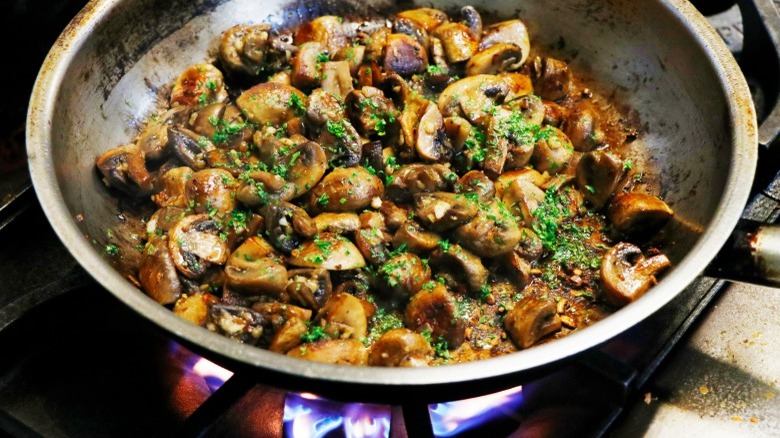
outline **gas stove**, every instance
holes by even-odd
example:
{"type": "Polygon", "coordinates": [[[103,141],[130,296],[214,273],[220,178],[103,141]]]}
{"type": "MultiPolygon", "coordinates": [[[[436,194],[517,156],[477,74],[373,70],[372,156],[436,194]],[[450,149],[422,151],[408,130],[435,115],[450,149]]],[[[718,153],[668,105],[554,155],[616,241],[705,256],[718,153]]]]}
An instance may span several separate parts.
{"type": "MultiPolygon", "coordinates": [[[[84,0],[63,0],[36,7],[35,1],[15,0],[9,15],[16,25],[1,26],[8,39],[36,19],[36,29],[46,29],[29,40],[30,44],[11,48],[22,67],[2,72],[17,86],[0,111],[0,327],[0,436],[174,436],[293,437],[496,437],[612,435],[629,436],[644,432],[670,434],[717,430],[735,435],[780,435],[780,397],[776,397],[780,369],[775,362],[780,353],[780,293],[701,277],[656,314],[606,344],[588,351],[547,374],[518,381],[517,387],[478,398],[426,405],[411,400],[398,406],[349,403],[324,399],[315,394],[290,392],[258,381],[257,376],[225,369],[192,351],[103,291],[79,266],[55,236],[34,196],[24,164],[23,128],[26,97],[42,59],[59,31],[83,4],[84,0]],[[761,310],[746,311],[751,299],[762,302],[761,310]]],[[[776,223],[780,215],[780,178],[777,171],[777,151],[762,149],[760,169],[745,218],[776,223]]],[[[746,63],[756,56],[745,49],[740,11],[729,1],[706,2],[704,11],[738,57],[746,63]]],[[[768,83],[755,64],[744,65],[762,116],[777,97],[777,78],[768,83]]]]}

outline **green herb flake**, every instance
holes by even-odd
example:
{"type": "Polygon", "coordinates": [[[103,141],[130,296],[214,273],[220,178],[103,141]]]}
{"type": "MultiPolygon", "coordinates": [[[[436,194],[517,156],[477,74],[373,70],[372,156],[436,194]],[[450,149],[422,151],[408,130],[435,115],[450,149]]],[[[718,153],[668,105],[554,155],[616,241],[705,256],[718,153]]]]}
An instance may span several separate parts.
{"type": "Polygon", "coordinates": [[[111,256],[117,256],[119,253],[118,247],[114,244],[110,244],[106,245],[105,250],[106,254],[110,255],[111,256]]]}

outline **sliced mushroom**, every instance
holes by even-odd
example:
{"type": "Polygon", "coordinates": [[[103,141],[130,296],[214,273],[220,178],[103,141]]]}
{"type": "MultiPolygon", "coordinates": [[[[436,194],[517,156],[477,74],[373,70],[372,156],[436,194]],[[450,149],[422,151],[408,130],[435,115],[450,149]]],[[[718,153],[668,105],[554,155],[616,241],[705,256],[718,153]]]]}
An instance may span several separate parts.
{"type": "Polygon", "coordinates": [[[273,297],[279,297],[285,292],[288,279],[287,271],[284,265],[278,258],[266,256],[267,257],[253,258],[248,256],[242,251],[241,256],[231,256],[225,268],[226,284],[233,290],[249,296],[265,295],[273,297]]]}
{"type": "Polygon", "coordinates": [[[152,235],[144,248],[138,275],[139,280],[145,292],[153,299],[159,303],[165,305],[175,303],[181,295],[181,284],[168,247],[167,237],[152,235]]]}
{"type": "Polygon", "coordinates": [[[185,189],[186,198],[189,206],[191,206],[196,213],[206,213],[212,216],[222,216],[229,213],[236,208],[236,203],[234,189],[237,184],[231,173],[223,169],[210,169],[212,168],[199,171],[191,175],[186,182],[185,189]]]}
{"type": "Polygon", "coordinates": [[[320,181],[328,168],[326,153],[318,143],[311,141],[307,141],[296,146],[287,149],[287,152],[275,166],[283,166],[287,170],[285,179],[294,186],[294,192],[293,199],[306,193],[320,181]]]}
{"type": "Polygon", "coordinates": [[[198,326],[204,326],[208,321],[211,306],[219,303],[219,299],[210,293],[198,293],[189,295],[182,295],[176,302],[172,311],[180,317],[198,326]]]}
{"type": "Polygon", "coordinates": [[[224,264],[228,257],[229,249],[226,244],[219,236],[222,227],[219,222],[207,214],[188,215],[180,220],[176,226],[170,230],[168,245],[173,261],[180,273],[189,278],[196,279],[203,275],[208,267],[214,264],[219,265],[224,264]]]}
{"type": "Polygon", "coordinates": [[[294,348],[302,344],[302,338],[309,329],[306,321],[297,317],[291,317],[284,322],[275,333],[268,347],[269,351],[285,354],[294,348]]]}
{"type": "Polygon", "coordinates": [[[304,307],[316,310],[320,309],[332,294],[332,284],[329,271],[321,268],[315,269],[296,269],[288,271],[288,282],[286,291],[292,301],[297,303],[304,307]]]}
{"type": "Polygon", "coordinates": [[[483,126],[492,118],[492,108],[497,104],[501,104],[510,91],[509,85],[498,76],[490,75],[478,75],[467,77],[451,84],[441,93],[438,99],[438,106],[444,117],[461,116],[478,125],[483,126]]]}
{"type": "Polygon", "coordinates": [[[605,141],[605,134],[601,129],[598,115],[595,108],[581,104],[577,106],[575,110],[569,113],[564,124],[564,131],[571,140],[576,151],[589,151],[594,149],[605,141]]]}
{"type": "Polygon", "coordinates": [[[398,34],[404,34],[412,37],[419,43],[421,47],[428,49],[430,46],[430,41],[428,33],[420,23],[405,17],[396,16],[392,22],[393,33],[398,34]]]}
{"type": "Polygon", "coordinates": [[[248,308],[240,306],[226,305],[217,304],[211,307],[210,312],[210,321],[206,326],[211,330],[216,331],[233,340],[254,345],[260,340],[264,333],[264,326],[267,322],[261,314],[248,308]]]}
{"type": "Polygon", "coordinates": [[[534,221],[534,213],[544,200],[546,193],[530,181],[522,178],[511,179],[506,185],[496,184],[502,188],[500,198],[508,209],[524,222],[526,226],[531,226],[534,221]]]}
{"type": "Polygon", "coordinates": [[[264,55],[269,38],[270,24],[258,24],[256,25],[237,25],[227,30],[223,35],[220,42],[219,53],[222,65],[233,72],[253,76],[257,76],[262,72],[264,55]]]}
{"type": "Polygon", "coordinates": [[[441,238],[438,234],[423,230],[415,221],[409,221],[399,227],[393,237],[393,246],[396,248],[404,247],[407,251],[420,255],[428,254],[437,248],[441,238]]]}
{"type": "Polygon", "coordinates": [[[328,121],[335,122],[345,119],[347,115],[342,105],[336,97],[320,88],[317,88],[310,93],[308,108],[306,115],[309,121],[311,121],[315,126],[320,127],[326,126],[328,121]]]}
{"type": "Polygon", "coordinates": [[[339,49],[349,45],[349,40],[345,32],[343,21],[341,17],[330,15],[325,15],[303,23],[298,28],[295,35],[295,43],[299,45],[311,41],[315,41],[323,44],[330,53],[336,53],[339,49]]]}
{"type": "Polygon", "coordinates": [[[492,257],[512,251],[520,240],[521,232],[515,218],[506,206],[500,200],[489,203],[486,208],[481,208],[474,218],[454,231],[453,237],[463,246],[481,257],[492,257]]]}
{"type": "Polygon", "coordinates": [[[349,71],[352,76],[357,76],[360,67],[363,63],[365,57],[366,47],[361,45],[355,45],[347,47],[341,48],[332,59],[339,61],[346,61],[349,66],[349,71]]]}
{"type": "Polygon", "coordinates": [[[538,138],[532,155],[531,162],[538,171],[552,174],[556,174],[565,168],[573,157],[574,149],[569,139],[563,132],[556,128],[548,126],[541,129],[536,136],[538,138]]]}
{"type": "Polygon", "coordinates": [[[135,144],[131,144],[109,150],[96,159],[96,166],[103,176],[103,182],[107,185],[119,190],[131,196],[144,196],[151,192],[153,185],[152,177],[146,167],[144,156],[135,144]]]}
{"type": "Polygon", "coordinates": [[[422,290],[413,296],[407,305],[404,317],[406,327],[419,333],[429,329],[432,340],[443,338],[447,342],[449,349],[456,349],[462,344],[465,338],[466,323],[458,314],[456,303],[453,297],[442,284],[436,283],[432,290],[422,290]]]}
{"type": "Polygon", "coordinates": [[[267,204],[291,200],[296,194],[296,190],[295,185],[284,180],[281,176],[262,171],[255,171],[247,174],[243,179],[243,184],[236,193],[236,199],[246,206],[251,207],[263,206],[267,204]]]}
{"type": "Polygon", "coordinates": [[[190,130],[183,128],[175,128],[169,127],[168,133],[175,155],[183,164],[197,171],[203,169],[207,166],[206,154],[215,149],[213,144],[207,139],[190,130]]]}
{"type": "Polygon", "coordinates": [[[433,359],[433,350],[425,338],[421,335],[405,328],[400,328],[387,331],[372,344],[368,357],[368,365],[374,366],[393,367],[414,367],[427,366],[429,362],[433,359]]]}
{"type": "Polygon", "coordinates": [[[424,108],[423,113],[419,121],[415,146],[418,157],[425,161],[434,162],[448,161],[452,155],[452,148],[444,129],[444,121],[441,113],[436,104],[429,102],[424,108]]]}
{"type": "Polygon", "coordinates": [[[320,135],[317,139],[318,143],[322,145],[331,166],[338,166],[351,167],[359,164],[362,154],[362,143],[357,131],[348,120],[343,119],[336,121],[330,121],[326,122],[326,129],[322,130],[320,135]]]}
{"type": "Polygon", "coordinates": [[[468,27],[460,23],[449,22],[436,27],[432,35],[440,39],[447,55],[449,62],[454,63],[465,62],[477,52],[479,46],[479,42],[477,38],[468,27]]]}
{"type": "Polygon", "coordinates": [[[473,6],[468,5],[461,8],[460,12],[464,22],[468,27],[472,34],[478,38],[481,37],[483,28],[481,15],[479,13],[473,6]]]}
{"type": "Polygon", "coordinates": [[[346,97],[345,101],[350,119],[359,132],[365,136],[370,138],[385,137],[389,130],[394,131],[395,118],[394,115],[396,111],[393,102],[385,96],[381,89],[369,86],[365,86],[360,89],[350,92],[346,97]]]}
{"type": "Polygon", "coordinates": [[[465,195],[445,192],[434,192],[430,193],[418,193],[414,195],[415,212],[421,223],[429,229],[436,232],[442,232],[459,226],[466,223],[476,216],[479,210],[479,207],[476,201],[465,195]]]}
{"type": "Polygon", "coordinates": [[[197,64],[188,68],[178,77],[171,90],[170,104],[173,108],[178,105],[202,107],[215,102],[223,102],[228,99],[228,94],[225,88],[223,75],[217,68],[210,64],[197,64]]]}
{"type": "Polygon", "coordinates": [[[214,103],[204,107],[196,112],[192,124],[192,131],[209,139],[213,138],[213,137],[216,132],[219,120],[222,119],[226,107],[226,103],[214,103]]]}
{"type": "Polygon", "coordinates": [[[600,271],[601,283],[606,293],[607,301],[616,306],[621,307],[638,299],[652,286],[657,282],[656,276],[672,265],[665,255],[661,254],[646,258],[638,247],[629,243],[620,242],[609,250],[604,256],[600,271]]]}
{"type": "MultiPolygon", "coordinates": [[[[157,160],[163,158],[169,154],[170,150],[170,143],[168,127],[175,126],[186,126],[189,120],[192,109],[188,106],[178,106],[168,110],[162,114],[151,119],[140,133],[136,141],[137,145],[144,155],[147,160],[157,160]]],[[[213,104],[216,106],[223,106],[223,104],[213,104]]]]}
{"type": "Polygon", "coordinates": [[[386,186],[386,191],[387,197],[396,202],[409,202],[415,194],[424,192],[445,191],[454,189],[454,185],[457,180],[457,174],[444,165],[440,164],[426,164],[414,163],[403,166],[394,173],[392,182],[386,186]]]}
{"type": "Polygon", "coordinates": [[[308,207],[310,212],[348,212],[360,210],[370,205],[373,198],[382,196],[384,189],[383,182],[362,167],[352,167],[350,168],[337,168],[327,175],[310,191],[308,207]]]}
{"type": "Polygon", "coordinates": [[[380,207],[380,212],[383,216],[388,230],[395,231],[404,224],[405,224],[410,216],[408,209],[397,205],[392,202],[384,199],[380,207]]]}
{"type": "Polygon", "coordinates": [[[363,306],[361,300],[347,293],[337,293],[330,297],[318,312],[315,322],[321,324],[324,330],[331,338],[338,339],[355,339],[360,340],[366,337],[368,324],[366,314],[363,306]]]}
{"type": "Polygon", "coordinates": [[[342,339],[338,340],[328,339],[304,344],[301,346],[294,348],[287,353],[288,356],[304,359],[311,361],[324,363],[354,365],[362,365],[366,363],[367,357],[367,350],[360,341],[353,339],[342,339]]]}
{"type": "Polygon", "coordinates": [[[531,78],[533,82],[535,93],[544,99],[556,101],[562,100],[568,96],[572,78],[570,70],[568,66],[565,62],[553,58],[536,56],[530,66],[531,78]]]}
{"type": "Polygon", "coordinates": [[[189,167],[176,167],[165,172],[156,182],[156,186],[159,191],[151,197],[153,202],[159,207],[179,207],[186,208],[188,203],[185,191],[185,186],[194,173],[189,167]]]}
{"type": "Polygon", "coordinates": [[[466,286],[467,290],[474,293],[479,292],[488,279],[488,272],[479,257],[457,244],[451,244],[447,247],[437,249],[431,254],[430,263],[438,271],[436,273],[445,272],[460,280],[458,283],[466,286]]]}
{"type": "Polygon", "coordinates": [[[474,54],[469,60],[466,66],[466,73],[470,76],[481,74],[497,74],[501,72],[509,72],[517,70],[521,68],[524,55],[519,47],[514,44],[499,43],[491,46],[474,54]]]}
{"type": "Polygon", "coordinates": [[[543,255],[543,245],[541,239],[529,228],[521,228],[521,238],[514,250],[515,253],[524,259],[530,262],[538,260],[543,255]]]}
{"type": "Polygon", "coordinates": [[[456,188],[456,193],[473,193],[477,195],[477,198],[480,203],[488,203],[494,198],[496,193],[495,184],[483,172],[476,170],[472,170],[463,175],[458,181],[456,188]]]}
{"type": "Polygon", "coordinates": [[[427,72],[426,81],[431,87],[437,91],[442,89],[451,82],[452,78],[450,75],[450,68],[446,59],[446,53],[443,45],[440,39],[435,37],[430,37],[430,52],[435,68],[428,67],[427,72]]]}
{"type": "Polygon", "coordinates": [[[416,255],[412,253],[402,253],[389,259],[379,270],[385,282],[397,296],[411,296],[418,292],[422,287],[426,283],[431,279],[431,272],[429,267],[416,255]]]}
{"type": "Polygon", "coordinates": [[[491,25],[484,29],[484,33],[480,43],[480,50],[484,50],[494,45],[504,43],[516,45],[521,49],[522,57],[519,64],[524,64],[530,52],[530,41],[526,26],[519,20],[509,20],[491,25]]]}
{"type": "Polygon", "coordinates": [[[428,8],[421,8],[417,9],[406,10],[398,13],[395,17],[407,18],[421,25],[425,30],[430,32],[440,25],[448,20],[448,18],[446,14],[440,10],[428,8]]]}
{"type": "Polygon", "coordinates": [[[641,239],[655,234],[668,222],[673,215],[673,210],[663,201],[655,196],[637,192],[616,194],[609,205],[608,217],[615,232],[620,235],[641,239]]]}
{"type": "Polygon", "coordinates": [[[300,247],[293,251],[292,255],[288,260],[289,265],[311,268],[321,268],[333,271],[342,271],[363,268],[366,264],[365,260],[358,249],[352,242],[341,236],[329,234],[320,234],[317,238],[311,241],[304,242],[300,247]]]}
{"type": "Polygon", "coordinates": [[[532,272],[534,269],[530,263],[526,259],[522,257],[515,251],[501,255],[498,259],[501,263],[509,277],[517,287],[524,287],[532,281],[532,272]]]}
{"type": "MultiPolygon", "coordinates": [[[[387,41],[388,36],[392,33],[389,28],[382,26],[370,35],[369,39],[365,41],[366,47],[366,60],[377,66],[382,62],[387,41]]],[[[363,85],[372,85],[374,76],[374,69],[370,67],[371,66],[359,69],[359,78],[361,85],[367,78],[370,83],[363,85]],[[361,76],[368,76],[366,78],[361,76]]]]}
{"type": "Polygon", "coordinates": [[[277,83],[268,82],[258,84],[244,92],[236,99],[236,103],[248,120],[261,126],[268,124],[280,125],[296,116],[304,115],[306,106],[306,97],[298,88],[277,83]]]}
{"type": "Polygon", "coordinates": [[[345,61],[336,61],[334,62],[326,62],[322,64],[322,89],[327,92],[342,99],[350,92],[354,89],[351,76],[349,63],[345,61]]]}
{"type": "Polygon", "coordinates": [[[522,96],[533,95],[533,85],[530,77],[526,74],[514,72],[503,72],[497,75],[510,86],[511,94],[514,96],[522,96]]]}
{"type": "Polygon", "coordinates": [[[178,221],[186,216],[187,212],[183,207],[163,207],[154,212],[146,224],[146,231],[149,235],[154,234],[161,235],[166,233],[178,223],[178,221]]]}
{"type": "Polygon", "coordinates": [[[265,220],[265,234],[272,245],[285,254],[290,254],[301,242],[314,236],[317,232],[316,226],[314,222],[303,209],[293,204],[285,202],[264,206],[261,212],[265,220]]]}
{"type": "Polygon", "coordinates": [[[296,87],[304,89],[309,89],[314,88],[320,85],[323,76],[322,67],[322,62],[329,59],[326,46],[318,42],[307,42],[300,45],[298,53],[292,60],[292,69],[291,84],[296,87]]]}
{"type": "Polygon", "coordinates": [[[387,244],[389,240],[383,225],[379,226],[364,224],[358,231],[355,236],[355,242],[362,255],[374,265],[384,264],[387,259],[389,253],[387,248],[387,244]]]}
{"type": "Polygon", "coordinates": [[[391,34],[387,36],[385,49],[383,66],[385,70],[391,71],[406,77],[425,71],[428,65],[428,56],[424,47],[414,38],[408,35],[402,34],[391,34]]]}
{"type": "Polygon", "coordinates": [[[358,230],[360,226],[360,223],[358,215],[354,213],[321,213],[313,218],[318,233],[324,233],[347,234],[352,233],[358,230]]]}
{"type": "Polygon", "coordinates": [[[522,349],[530,347],[543,337],[558,331],[561,327],[561,321],[556,311],[556,305],[550,301],[543,301],[530,294],[529,294],[514,305],[507,315],[504,324],[505,328],[512,338],[517,346],[522,349]]]}
{"type": "Polygon", "coordinates": [[[576,178],[577,184],[583,194],[585,199],[596,209],[600,209],[606,204],[617,188],[621,177],[623,173],[623,162],[615,156],[607,152],[599,151],[592,151],[583,155],[579,161],[576,172],[576,178]]]}

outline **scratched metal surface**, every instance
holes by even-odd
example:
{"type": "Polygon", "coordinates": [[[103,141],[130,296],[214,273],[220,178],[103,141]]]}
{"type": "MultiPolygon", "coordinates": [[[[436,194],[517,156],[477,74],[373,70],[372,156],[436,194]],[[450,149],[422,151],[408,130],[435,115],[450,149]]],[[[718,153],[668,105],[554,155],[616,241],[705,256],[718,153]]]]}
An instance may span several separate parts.
{"type": "MultiPolygon", "coordinates": [[[[723,291],[687,338],[649,383],[638,400],[623,416],[612,433],[613,437],[650,436],[765,437],[780,437],[780,318],[780,289],[738,284],[731,284],[723,291]]],[[[734,8],[708,18],[737,56],[742,49],[742,24],[738,9],[734,8]]],[[[778,217],[777,202],[780,198],[780,190],[763,193],[775,211],[769,215],[778,217]]],[[[780,9],[780,0],[774,0],[775,5],[780,9]]]]}

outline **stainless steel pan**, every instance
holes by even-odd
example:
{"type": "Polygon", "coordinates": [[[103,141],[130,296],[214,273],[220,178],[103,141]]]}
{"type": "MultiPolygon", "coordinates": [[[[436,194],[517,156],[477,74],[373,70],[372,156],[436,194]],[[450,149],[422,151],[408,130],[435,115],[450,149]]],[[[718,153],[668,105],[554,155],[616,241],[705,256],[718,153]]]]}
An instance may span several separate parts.
{"type": "MultiPolygon", "coordinates": [[[[232,341],[188,323],[146,296],[112,267],[103,250],[107,242],[106,229],[117,226],[120,207],[108,193],[94,170],[94,160],[101,152],[130,141],[141,121],[153,112],[167,85],[187,66],[210,57],[220,32],[234,24],[266,21],[275,25],[294,24],[326,13],[372,15],[413,7],[416,2],[403,3],[381,0],[300,0],[98,0],[90,2],[65,30],[46,59],[31,98],[27,134],[29,161],[36,192],[55,230],[76,259],[104,287],[129,306],[179,338],[236,369],[255,368],[258,378],[280,385],[338,396],[349,387],[350,398],[397,399],[415,393],[418,401],[454,398],[516,384],[518,374],[540,369],[610,339],[660,309],[701,273],[735,227],[749,194],[757,158],[757,124],[750,93],[739,68],[718,35],[688,2],[681,0],[574,0],[540,1],[476,0],[469,3],[500,18],[518,16],[529,24],[535,47],[546,47],[604,85],[606,91],[629,106],[643,123],[641,138],[648,152],[646,164],[655,169],[661,195],[676,211],[676,220],[667,232],[674,240],[666,249],[676,265],[647,295],[604,320],[566,338],[506,356],[473,363],[421,369],[393,369],[337,366],[297,360],[232,341]]],[[[434,3],[440,9],[451,10],[469,2],[448,0],[434,3]]]]}

